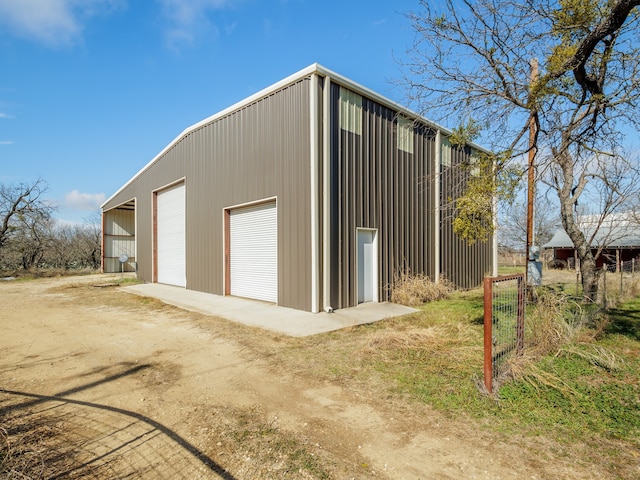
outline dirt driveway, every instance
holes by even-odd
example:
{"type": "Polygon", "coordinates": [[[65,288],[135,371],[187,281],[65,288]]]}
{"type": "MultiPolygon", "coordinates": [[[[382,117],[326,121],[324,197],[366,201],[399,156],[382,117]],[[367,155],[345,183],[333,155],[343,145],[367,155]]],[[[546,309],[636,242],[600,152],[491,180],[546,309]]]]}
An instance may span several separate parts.
{"type": "Polygon", "coordinates": [[[522,454],[523,446],[512,440],[505,442],[442,417],[439,413],[380,397],[379,392],[343,381],[316,381],[299,367],[290,367],[263,354],[269,349],[250,349],[248,338],[265,344],[288,341],[281,336],[165,306],[156,301],[131,295],[112,287],[98,287],[113,279],[105,275],[31,281],[0,282],[0,427],[5,428],[16,469],[41,469],[43,478],[213,478],[236,479],[291,478],[490,479],[592,478],[590,473],[559,464],[548,466],[522,454]]]}

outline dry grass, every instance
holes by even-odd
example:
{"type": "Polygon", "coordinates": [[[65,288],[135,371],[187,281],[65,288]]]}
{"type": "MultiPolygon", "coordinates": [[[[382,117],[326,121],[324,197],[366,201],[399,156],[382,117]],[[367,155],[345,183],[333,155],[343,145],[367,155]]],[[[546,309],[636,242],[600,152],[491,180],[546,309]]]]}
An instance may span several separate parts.
{"type": "Polygon", "coordinates": [[[64,478],[84,478],[97,476],[100,471],[101,465],[85,465],[79,457],[75,448],[67,440],[65,427],[56,420],[42,416],[32,419],[30,423],[26,424],[9,414],[3,420],[4,428],[0,428],[0,479],[5,480],[43,480],[49,478],[54,478],[64,471],[64,478]]]}
{"type": "Polygon", "coordinates": [[[39,442],[25,441],[21,437],[18,441],[4,428],[0,428],[0,478],[5,479],[20,479],[27,480],[45,478],[45,461],[41,451],[39,451],[39,444],[45,436],[38,436],[39,442]]]}
{"type": "Polygon", "coordinates": [[[619,370],[622,366],[623,361],[611,351],[601,346],[590,343],[577,343],[564,346],[559,354],[580,357],[585,359],[594,365],[609,371],[619,370]]]}
{"type": "Polygon", "coordinates": [[[13,277],[22,280],[29,280],[41,278],[52,278],[89,275],[99,273],[99,270],[93,270],[88,268],[76,269],[52,268],[44,268],[40,269],[32,269],[26,270],[22,269],[14,270],[4,270],[0,271],[0,277],[13,277]]]}
{"type": "Polygon", "coordinates": [[[454,287],[452,283],[442,277],[438,283],[434,282],[428,277],[423,274],[413,274],[409,272],[402,272],[394,276],[391,298],[391,302],[409,306],[419,306],[426,303],[447,298],[454,291],[454,287]]]}
{"type": "Polygon", "coordinates": [[[606,273],[601,276],[599,287],[599,296],[602,297],[602,302],[606,301],[606,308],[615,308],[632,299],[640,297],[640,275],[636,274],[631,275],[627,273],[606,273]]]}
{"type": "MultiPolygon", "coordinates": [[[[18,409],[3,417],[3,426],[0,430],[0,480],[41,480],[57,478],[71,479],[152,478],[214,478],[208,475],[201,476],[205,470],[197,459],[168,437],[155,430],[151,436],[148,424],[120,418],[112,413],[79,411],[72,406],[64,412],[59,409],[18,409]],[[113,430],[101,429],[112,424],[113,430]]],[[[358,461],[337,465],[330,452],[305,435],[305,431],[293,432],[279,426],[277,417],[270,417],[259,407],[235,408],[228,407],[218,408],[207,405],[208,415],[215,416],[215,422],[198,425],[197,438],[212,457],[219,458],[234,474],[233,478],[294,479],[364,478],[358,471],[358,461]],[[335,477],[331,473],[334,469],[338,472],[335,477]]]]}
{"type": "Polygon", "coordinates": [[[535,390],[539,392],[541,387],[550,387],[566,395],[570,395],[576,392],[560,377],[541,368],[538,364],[540,357],[530,350],[526,350],[520,355],[512,358],[508,367],[508,378],[502,379],[507,382],[510,378],[518,381],[522,381],[532,386],[535,390]]]}
{"type": "Polygon", "coordinates": [[[556,352],[560,347],[573,339],[584,324],[581,304],[569,296],[556,294],[552,292],[547,292],[540,295],[533,310],[527,319],[527,330],[526,334],[528,349],[540,356],[556,352]]]}
{"type": "Polygon", "coordinates": [[[419,328],[402,331],[389,331],[381,330],[373,333],[369,341],[368,348],[374,351],[387,350],[399,350],[421,348],[426,348],[430,345],[437,344],[443,341],[443,327],[433,326],[426,328],[419,328]]]}
{"type": "Polygon", "coordinates": [[[623,281],[623,293],[625,299],[630,299],[640,297],[640,275],[634,275],[626,282],[623,281]]]}
{"type": "Polygon", "coordinates": [[[509,367],[510,377],[527,382],[534,386],[542,386],[551,387],[566,394],[571,390],[560,377],[540,368],[538,362],[545,356],[581,357],[594,365],[609,371],[619,369],[622,362],[613,352],[595,343],[605,330],[609,321],[605,314],[594,305],[585,305],[570,296],[546,291],[538,297],[536,305],[527,317],[526,343],[524,352],[510,361],[509,367]]]}
{"type": "Polygon", "coordinates": [[[374,359],[394,363],[402,363],[415,361],[416,356],[433,356],[436,351],[449,350],[473,341],[473,332],[461,325],[437,325],[421,328],[417,327],[404,330],[381,330],[373,332],[369,337],[367,344],[359,353],[369,360],[374,359]]]}

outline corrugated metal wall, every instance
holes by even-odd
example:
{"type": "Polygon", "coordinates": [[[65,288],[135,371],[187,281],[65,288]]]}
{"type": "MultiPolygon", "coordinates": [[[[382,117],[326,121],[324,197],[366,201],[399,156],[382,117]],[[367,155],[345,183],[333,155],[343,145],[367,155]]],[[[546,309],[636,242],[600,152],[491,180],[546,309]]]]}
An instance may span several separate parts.
{"type": "Polygon", "coordinates": [[[471,160],[471,148],[460,148],[450,147],[445,140],[443,151],[443,163],[441,167],[441,218],[440,251],[441,274],[460,288],[466,289],[478,287],[486,274],[491,272],[493,253],[491,240],[470,244],[466,241],[460,239],[453,231],[453,221],[455,210],[454,200],[462,194],[466,185],[465,179],[471,170],[463,165],[469,165],[471,160]]]}
{"type": "Polygon", "coordinates": [[[352,119],[341,127],[340,114],[341,90],[345,99],[344,88],[332,83],[332,103],[333,107],[332,130],[332,254],[333,260],[331,302],[335,309],[357,305],[356,235],[357,227],[378,229],[379,295],[380,300],[388,300],[394,275],[402,271],[434,275],[433,221],[434,207],[433,189],[429,186],[432,179],[435,150],[435,131],[421,125],[413,125],[413,154],[399,148],[397,129],[398,119],[395,111],[366,98],[362,99],[362,128],[355,134],[352,119]]]}
{"type": "MultiPolygon", "coordinates": [[[[311,109],[311,77],[305,76],[295,82],[185,134],[104,206],[105,218],[110,219],[111,210],[135,198],[137,258],[139,278],[153,282],[153,192],[182,179],[186,186],[186,252],[187,288],[224,295],[224,211],[231,207],[267,199],[277,199],[278,235],[278,304],[304,310],[312,310],[312,282],[320,280],[322,259],[315,244],[316,259],[312,251],[312,194],[316,195],[318,222],[315,234],[317,239],[322,239],[322,161],[316,163],[317,191],[311,190],[311,114],[317,115],[315,155],[322,160],[323,79],[314,95],[315,113],[311,109]],[[312,261],[317,261],[318,270],[312,271],[312,261]]],[[[362,96],[359,92],[331,82],[329,122],[330,196],[330,303],[335,309],[357,305],[357,228],[377,229],[378,257],[378,299],[388,301],[394,277],[399,272],[423,273],[435,279],[436,234],[440,241],[440,271],[462,289],[477,286],[491,266],[491,242],[469,246],[452,234],[452,220],[444,208],[440,231],[435,231],[436,206],[435,191],[436,133],[434,129],[400,114],[392,107],[362,96]]],[[[459,192],[460,182],[455,165],[468,159],[470,150],[447,149],[443,148],[446,165],[442,166],[440,203],[444,205],[459,192]]],[[[321,298],[323,293],[319,282],[316,298],[321,298]]]]}
{"type": "Polygon", "coordinates": [[[122,254],[127,255],[129,258],[124,267],[124,271],[135,271],[136,262],[135,253],[135,212],[132,208],[117,208],[105,213],[103,221],[103,233],[105,240],[103,255],[103,259],[104,263],[103,267],[105,272],[121,272],[122,266],[119,259],[122,254]]]}
{"type": "Polygon", "coordinates": [[[266,97],[188,133],[107,204],[103,210],[115,207],[127,199],[136,197],[139,278],[152,282],[153,247],[152,191],[185,177],[186,193],[186,212],[187,288],[223,295],[224,263],[223,213],[225,208],[269,198],[277,198],[278,218],[278,304],[309,311],[311,305],[309,153],[310,149],[310,90],[308,76],[266,97]]]}

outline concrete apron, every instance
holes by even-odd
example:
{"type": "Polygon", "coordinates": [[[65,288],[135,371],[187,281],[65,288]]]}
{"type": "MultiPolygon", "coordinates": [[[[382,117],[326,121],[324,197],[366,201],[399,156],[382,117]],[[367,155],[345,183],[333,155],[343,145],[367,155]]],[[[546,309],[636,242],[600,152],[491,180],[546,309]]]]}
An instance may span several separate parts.
{"type": "Polygon", "coordinates": [[[337,310],[332,313],[323,312],[315,314],[259,301],[227,296],[222,296],[190,290],[184,288],[154,283],[148,283],[122,287],[121,290],[137,295],[155,298],[165,303],[191,311],[222,318],[250,326],[257,327],[295,337],[302,337],[336,330],[357,325],[373,323],[381,320],[416,312],[416,309],[396,304],[370,302],[361,304],[356,307],[337,310]]]}

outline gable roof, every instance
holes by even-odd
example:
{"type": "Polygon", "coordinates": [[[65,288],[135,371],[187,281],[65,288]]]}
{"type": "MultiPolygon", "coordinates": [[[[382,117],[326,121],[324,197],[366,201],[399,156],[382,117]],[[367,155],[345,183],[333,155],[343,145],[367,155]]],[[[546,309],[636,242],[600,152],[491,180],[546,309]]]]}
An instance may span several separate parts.
{"type": "MultiPolygon", "coordinates": [[[[591,246],[595,248],[601,247],[606,248],[640,248],[640,225],[624,220],[616,222],[612,219],[613,225],[601,225],[594,236],[591,246]]],[[[559,229],[555,233],[551,240],[542,246],[543,249],[554,248],[575,248],[573,243],[564,229],[559,229]]],[[[582,230],[587,238],[592,238],[595,227],[588,226],[582,230]]]]}
{"type": "MultiPolygon", "coordinates": [[[[248,105],[306,77],[314,74],[330,78],[332,82],[346,87],[366,97],[390,108],[410,118],[418,120],[433,129],[438,130],[446,136],[450,136],[452,131],[397,103],[333,71],[328,69],[317,63],[313,63],[307,67],[254,94],[207,118],[187,128],[165,147],[118,190],[107,199],[100,207],[103,208],[128,186],[138,178],[168,151],[182,139],[192,132],[248,105]]],[[[468,146],[480,152],[491,153],[487,149],[471,141],[468,146]]]]}

